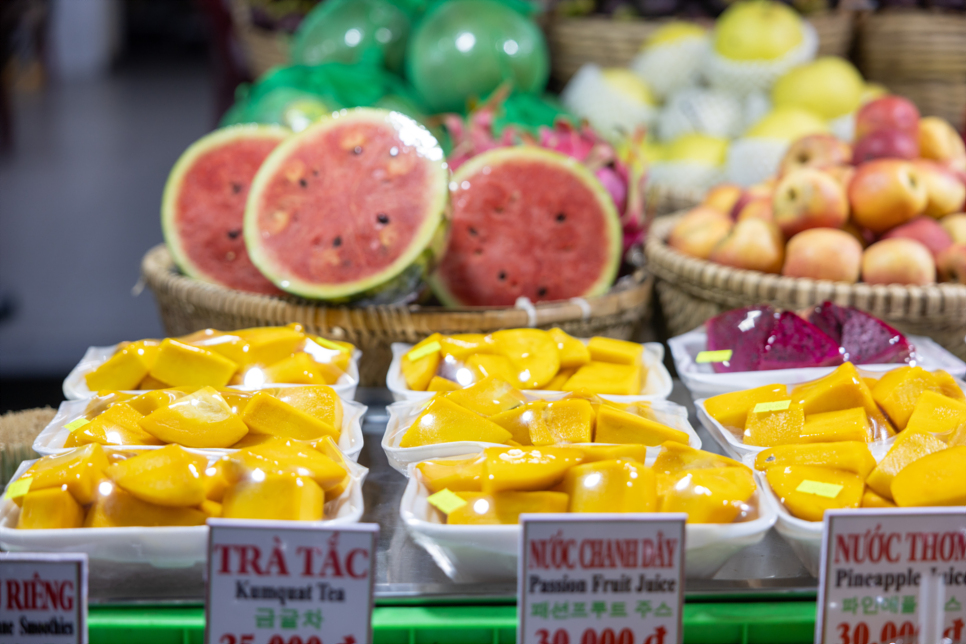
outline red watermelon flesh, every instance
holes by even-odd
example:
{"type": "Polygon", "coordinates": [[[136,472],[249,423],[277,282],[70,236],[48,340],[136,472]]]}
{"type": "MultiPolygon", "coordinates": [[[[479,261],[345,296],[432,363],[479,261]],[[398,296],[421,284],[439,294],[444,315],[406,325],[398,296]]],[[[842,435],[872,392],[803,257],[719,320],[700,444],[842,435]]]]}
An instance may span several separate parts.
{"type": "MultiPolygon", "coordinates": [[[[256,264],[282,288],[308,297],[337,298],[350,296],[385,282],[407,268],[428,246],[440,225],[446,198],[446,173],[439,147],[426,151],[426,141],[414,145],[404,128],[417,127],[414,121],[402,127],[380,110],[358,110],[350,117],[340,117],[318,124],[292,137],[266,163],[255,182],[246,217],[246,239],[256,264]]],[[[436,142],[423,130],[434,146],[436,142]]]]}
{"type": "Polygon", "coordinates": [[[243,227],[245,206],[252,180],[264,160],[288,133],[280,128],[242,128],[229,128],[235,132],[219,131],[206,137],[190,148],[176,166],[166,188],[163,221],[165,236],[176,262],[189,275],[238,290],[266,294],[282,293],[252,263],[245,246],[243,227]]]}
{"type": "Polygon", "coordinates": [[[618,216],[608,193],[590,173],[577,162],[555,152],[535,148],[517,147],[493,150],[474,157],[460,168],[451,184],[453,219],[449,244],[433,282],[435,292],[446,305],[509,306],[522,296],[535,302],[593,295],[606,291],[615,277],[621,254],[621,233],[618,216]]]}

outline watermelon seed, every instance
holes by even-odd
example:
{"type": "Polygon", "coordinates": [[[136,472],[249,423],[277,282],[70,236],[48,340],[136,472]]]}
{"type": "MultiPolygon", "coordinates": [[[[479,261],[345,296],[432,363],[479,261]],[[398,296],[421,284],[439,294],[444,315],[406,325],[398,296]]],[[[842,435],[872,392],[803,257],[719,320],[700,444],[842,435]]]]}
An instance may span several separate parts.
{"type": "Polygon", "coordinates": [[[504,212],[504,208],[502,206],[498,206],[494,209],[497,214],[501,214],[504,212]]]}
{"type": "Polygon", "coordinates": [[[499,280],[503,281],[504,280],[506,279],[506,275],[505,271],[500,271],[498,275],[499,280]]]}
{"type": "Polygon", "coordinates": [[[313,169],[312,172],[314,174],[312,175],[317,177],[319,174],[319,173],[318,169],[313,169]]]}
{"type": "Polygon", "coordinates": [[[341,236],[337,236],[333,241],[333,247],[340,247],[342,244],[342,240],[341,236]]]}
{"type": "Polygon", "coordinates": [[[233,194],[238,194],[240,193],[242,189],[242,185],[241,184],[236,182],[232,182],[231,187],[233,194]]]}
{"type": "Polygon", "coordinates": [[[478,233],[475,228],[471,227],[468,230],[469,234],[472,236],[478,236],[478,233]]]}
{"type": "Polygon", "coordinates": [[[556,215],[556,221],[561,223],[565,221],[566,220],[566,216],[565,214],[561,212],[556,215]]]}
{"type": "Polygon", "coordinates": [[[241,229],[232,229],[227,232],[227,235],[230,239],[234,239],[238,238],[241,233],[241,229]]]}
{"type": "Polygon", "coordinates": [[[477,249],[474,251],[474,255],[482,255],[483,253],[482,249],[477,249]]]}
{"type": "Polygon", "coordinates": [[[378,213],[377,216],[377,221],[381,224],[388,224],[389,222],[389,216],[384,213],[378,213]]]}
{"type": "Polygon", "coordinates": [[[545,287],[540,287],[537,292],[537,295],[540,297],[546,296],[547,292],[547,288],[545,287]]]}
{"type": "Polygon", "coordinates": [[[360,155],[361,154],[363,150],[361,146],[356,146],[353,150],[353,154],[358,155],[360,155]]]}
{"type": "Polygon", "coordinates": [[[306,188],[307,186],[307,181],[303,178],[301,179],[299,179],[299,183],[302,188],[306,188]]]}

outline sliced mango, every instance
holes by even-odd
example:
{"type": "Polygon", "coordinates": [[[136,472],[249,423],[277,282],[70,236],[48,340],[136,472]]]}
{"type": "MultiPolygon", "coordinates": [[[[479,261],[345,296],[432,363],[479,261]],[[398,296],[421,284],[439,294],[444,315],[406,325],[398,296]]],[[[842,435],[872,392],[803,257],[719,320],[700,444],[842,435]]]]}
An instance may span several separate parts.
{"type": "Polygon", "coordinates": [[[660,512],[685,512],[688,516],[687,523],[731,523],[738,517],[756,490],[752,473],[749,468],[742,466],[693,469],[686,469],[678,472],[671,486],[663,490],[660,506],[660,512]]]}
{"type": "Polygon", "coordinates": [[[340,431],[322,420],[304,412],[264,391],[260,391],[252,397],[240,418],[252,433],[270,435],[299,440],[312,440],[328,435],[338,438],[340,431]]]}
{"type": "Polygon", "coordinates": [[[420,472],[424,482],[429,490],[433,493],[446,489],[456,492],[466,491],[477,492],[482,491],[483,457],[475,457],[469,459],[424,461],[415,466],[420,472]]]}
{"type": "Polygon", "coordinates": [[[950,433],[946,438],[947,445],[951,447],[962,445],[966,445],[966,423],[964,423],[950,433]]]}
{"type": "Polygon", "coordinates": [[[547,405],[546,401],[536,400],[495,415],[491,416],[490,420],[508,431],[511,435],[513,440],[522,445],[531,445],[531,431],[540,434],[548,432],[543,413],[547,405]]]}
{"type": "Polygon", "coordinates": [[[560,359],[560,370],[577,368],[591,361],[591,354],[587,345],[558,328],[552,328],[548,332],[556,343],[560,359]]]}
{"type": "Polygon", "coordinates": [[[543,388],[550,391],[563,391],[567,381],[576,373],[576,368],[569,368],[567,369],[561,369],[543,388]]]}
{"type": "Polygon", "coordinates": [[[850,409],[812,414],[805,417],[805,423],[799,441],[803,443],[821,443],[837,441],[872,441],[872,429],[869,423],[866,411],[862,406],[850,409]]]}
{"type": "Polygon", "coordinates": [[[161,445],[160,441],[150,434],[141,429],[139,422],[144,416],[128,403],[116,403],[100,414],[90,422],[73,430],[65,441],[64,447],[73,447],[93,443],[104,445],[161,445]]]}
{"type": "Polygon", "coordinates": [[[35,463],[30,491],[54,487],[59,488],[66,485],[67,489],[81,505],[87,505],[92,501],[96,493],[98,483],[103,479],[104,471],[108,466],[107,458],[100,444],[91,444],[57,455],[46,457],[35,463]]]}
{"type": "Polygon", "coordinates": [[[238,415],[234,414],[224,398],[213,387],[205,387],[180,399],[168,406],[157,410],[140,420],[140,427],[164,443],[176,443],[187,447],[206,448],[223,448],[231,446],[248,433],[248,428],[238,415]]]}
{"type": "Polygon", "coordinates": [[[806,416],[821,413],[863,407],[876,431],[875,438],[886,438],[895,432],[874,400],[872,392],[853,364],[847,362],[837,368],[829,375],[814,381],[795,386],[790,393],[795,405],[803,406],[806,416]]]}
{"type": "Polygon", "coordinates": [[[590,339],[587,347],[589,351],[591,361],[631,365],[635,365],[641,362],[644,347],[639,344],[627,341],[597,336],[590,339]]]}
{"type": "Polygon", "coordinates": [[[513,490],[489,494],[470,492],[456,492],[467,503],[447,515],[447,524],[456,525],[490,525],[503,524],[514,525],[518,523],[520,514],[527,513],[558,513],[567,511],[568,501],[567,495],[561,492],[545,491],[519,492],[513,490]]]}
{"type": "Polygon", "coordinates": [[[893,479],[890,488],[892,496],[898,506],[903,507],[938,506],[966,506],[966,446],[956,446],[926,455],[907,465],[893,479]]]}
{"type": "Polygon", "coordinates": [[[877,464],[865,441],[838,441],[840,442],[783,445],[769,448],[759,453],[755,461],[756,469],[764,471],[772,467],[782,467],[790,465],[811,465],[828,467],[854,473],[864,480],[877,464]]]}
{"type": "Polygon", "coordinates": [[[216,343],[206,347],[209,350],[217,352],[236,363],[241,370],[251,365],[268,365],[279,361],[293,354],[306,337],[300,325],[290,325],[283,327],[259,327],[239,330],[232,333],[242,342],[231,341],[223,343],[216,343]]]}
{"type": "Polygon", "coordinates": [[[460,389],[460,385],[457,383],[451,380],[437,376],[433,376],[429,383],[426,390],[433,392],[448,392],[460,389]]]}
{"type": "Polygon", "coordinates": [[[226,492],[222,505],[222,518],[304,521],[318,521],[324,518],[324,492],[312,478],[284,474],[268,473],[262,478],[241,481],[233,486],[226,492]]]}
{"type": "Polygon", "coordinates": [[[905,429],[920,395],[925,391],[933,391],[937,393],[942,393],[938,384],[931,373],[919,367],[906,366],[884,373],[872,391],[874,399],[888,415],[897,430],[905,429]]]}
{"type": "Polygon", "coordinates": [[[150,375],[146,375],[144,379],[142,379],[136,388],[138,390],[153,390],[170,388],[172,386],[168,383],[165,383],[150,375]]]}
{"type": "Polygon", "coordinates": [[[69,529],[82,527],[84,519],[84,509],[65,488],[46,488],[37,490],[31,490],[24,496],[21,510],[17,525],[17,529],[69,529]]]}
{"type": "Polygon", "coordinates": [[[437,395],[414,421],[401,438],[400,447],[410,447],[460,441],[478,441],[496,443],[503,443],[511,438],[511,434],[500,426],[474,412],[459,405],[445,397],[437,395]]]}
{"type": "Polygon", "coordinates": [[[470,356],[465,363],[467,368],[473,373],[477,380],[483,379],[488,376],[493,376],[511,383],[518,381],[518,372],[511,361],[506,356],[495,354],[484,354],[478,353],[470,356]]]}
{"type": "Polygon", "coordinates": [[[188,393],[180,389],[172,388],[161,388],[159,389],[151,388],[155,390],[145,392],[124,402],[142,415],[147,415],[160,408],[168,406],[188,393]]]}
{"type": "Polygon", "coordinates": [[[155,361],[149,372],[152,377],[175,386],[203,386],[222,387],[228,384],[238,367],[236,363],[219,354],[167,338],[162,341],[155,361]]]}
{"type": "Polygon", "coordinates": [[[120,487],[140,500],[159,505],[177,507],[199,505],[206,497],[202,478],[207,467],[207,459],[197,454],[190,453],[177,445],[169,445],[157,450],[142,453],[112,465],[105,469],[105,474],[120,487]]]}
{"type": "Polygon", "coordinates": [[[515,369],[515,378],[508,381],[522,389],[541,389],[550,381],[560,368],[560,359],[556,341],[548,332],[538,329],[513,329],[493,332],[490,336],[496,351],[510,359],[515,369]]]}
{"type": "Polygon", "coordinates": [[[652,466],[656,472],[667,474],[674,474],[687,470],[708,468],[731,467],[745,467],[742,463],[727,457],[691,447],[685,443],[667,442],[662,445],[661,451],[652,466]]]}
{"type": "Polygon", "coordinates": [[[499,377],[488,376],[468,387],[445,394],[445,397],[457,404],[487,417],[503,412],[526,403],[526,399],[522,392],[509,383],[499,377]]]}
{"type": "Polygon", "coordinates": [[[275,397],[279,400],[326,423],[340,432],[343,424],[343,405],[337,393],[331,387],[323,385],[315,386],[282,388],[275,393],[275,397]]]}
{"type": "Polygon", "coordinates": [[[314,448],[338,464],[346,473],[345,477],[338,484],[324,489],[327,499],[331,500],[341,497],[351,482],[350,468],[348,460],[331,436],[327,436],[311,443],[314,448]]]}
{"type": "MultiPolygon", "coordinates": [[[[283,383],[290,384],[323,385],[334,384],[342,372],[334,369],[324,369],[325,365],[319,363],[312,359],[307,353],[298,352],[275,363],[265,366],[251,368],[261,370],[264,383],[283,383]]],[[[245,376],[246,385],[249,377],[247,372],[245,376]]]]}
{"type": "Polygon", "coordinates": [[[590,443],[593,439],[595,413],[590,403],[585,400],[573,399],[566,399],[553,402],[546,405],[543,410],[544,423],[531,423],[530,432],[530,442],[534,445],[552,445],[562,443],[590,443]]]}
{"type": "Polygon", "coordinates": [[[640,444],[616,444],[612,445],[598,444],[591,444],[587,445],[580,445],[579,448],[584,457],[582,462],[587,463],[599,461],[618,459],[626,461],[636,461],[641,464],[645,463],[647,455],[647,446],[640,444]]]}
{"type": "Polygon", "coordinates": [[[205,499],[197,508],[208,518],[220,518],[222,515],[222,504],[218,502],[205,499]]]}
{"type": "Polygon", "coordinates": [[[484,450],[484,462],[482,490],[488,493],[510,490],[521,491],[545,490],[559,483],[570,468],[583,462],[583,454],[580,449],[572,447],[537,447],[521,448],[491,447],[484,450]]]}
{"type": "Polygon", "coordinates": [[[905,431],[923,431],[938,434],[944,434],[966,424],[966,403],[932,391],[928,390],[922,392],[915,405],[906,427],[905,431]]]}
{"type": "Polygon", "coordinates": [[[632,443],[653,446],[660,445],[667,441],[673,441],[688,444],[690,438],[686,433],[657,422],[609,405],[601,405],[598,410],[596,424],[595,442],[604,443],[632,443]]]}
{"type": "Polygon", "coordinates": [[[106,481],[101,485],[94,504],[88,512],[84,524],[85,528],[105,528],[128,527],[188,526],[203,525],[207,517],[203,512],[195,508],[162,506],[143,501],[130,494],[111,482],[106,481]]]}
{"type": "Polygon", "coordinates": [[[443,356],[451,356],[458,361],[463,361],[472,354],[483,352],[485,353],[494,350],[492,343],[488,341],[484,334],[456,334],[451,336],[444,336],[440,338],[441,351],[443,356]]]}
{"type": "Polygon", "coordinates": [[[771,467],[766,472],[766,477],[776,495],[794,517],[807,521],[822,521],[825,511],[829,509],[854,508],[859,507],[865,487],[861,478],[853,473],[826,467],[810,465],[789,465],[782,467],[771,467]]]}
{"type": "Polygon", "coordinates": [[[867,478],[866,484],[879,495],[892,500],[891,487],[894,477],[902,470],[913,462],[929,454],[941,451],[947,448],[946,443],[929,433],[919,432],[901,432],[893,445],[885,456],[867,478]]]}
{"type": "Polygon", "coordinates": [[[560,489],[569,495],[568,512],[655,512],[658,506],[656,479],[655,473],[640,462],[614,459],[581,464],[570,469],[565,476],[560,489]]]}
{"type": "Polygon", "coordinates": [[[127,390],[136,389],[140,383],[148,374],[156,359],[159,343],[155,340],[144,340],[142,341],[129,343],[122,347],[112,356],[93,371],[85,375],[85,381],[90,391],[95,392],[103,390],[127,390]]]}
{"type": "Polygon", "coordinates": [[[897,507],[895,503],[879,495],[873,491],[867,488],[862,496],[860,507],[865,508],[892,508],[897,507]]]}
{"type": "Polygon", "coordinates": [[[948,372],[941,370],[931,372],[935,382],[939,388],[939,393],[950,398],[962,402],[966,402],[966,394],[954,378],[948,372]]]}
{"type": "Polygon", "coordinates": [[[412,349],[403,356],[400,363],[403,376],[409,389],[416,391],[425,391],[432,378],[436,373],[441,359],[441,343],[442,336],[438,333],[434,333],[415,345],[412,349]]]}
{"type": "Polygon", "coordinates": [[[762,387],[715,396],[705,400],[704,406],[707,413],[725,427],[741,429],[745,429],[748,413],[759,403],[775,402],[788,399],[786,385],[768,385],[762,387]]]}
{"type": "Polygon", "coordinates": [[[229,456],[227,460],[242,464],[249,471],[259,470],[268,473],[296,475],[311,478],[324,490],[328,491],[343,482],[347,474],[347,470],[330,457],[304,443],[280,438],[274,438],[254,447],[247,448],[229,456]]]}
{"type": "Polygon", "coordinates": [[[792,405],[785,409],[777,410],[755,411],[754,407],[748,414],[743,438],[746,445],[767,447],[800,442],[800,437],[805,425],[805,414],[803,409],[796,405],[792,405]]]}
{"type": "Polygon", "coordinates": [[[644,378],[643,367],[639,364],[630,365],[592,361],[580,367],[567,381],[562,390],[574,392],[583,390],[597,394],[624,395],[639,395],[642,390],[642,385],[644,378]]]}

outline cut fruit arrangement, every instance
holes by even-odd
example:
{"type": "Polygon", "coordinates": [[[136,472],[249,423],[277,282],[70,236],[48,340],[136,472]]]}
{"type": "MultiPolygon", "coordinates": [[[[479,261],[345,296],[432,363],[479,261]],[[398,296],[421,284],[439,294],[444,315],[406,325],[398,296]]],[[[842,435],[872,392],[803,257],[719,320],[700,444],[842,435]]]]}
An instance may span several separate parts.
{"type": "Polygon", "coordinates": [[[618,403],[602,399],[584,390],[557,400],[529,400],[522,392],[496,376],[489,376],[466,388],[437,394],[422,407],[418,415],[402,430],[397,446],[407,448],[463,441],[518,445],[553,445],[569,443],[600,443],[657,446],[668,440],[688,444],[691,438],[687,432],[669,426],[658,420],[650,402],[618,403]]]}
{"type": "Polygon", "coordinates": [[[5,497],[20,507],[17,529],[121,528],[125,527],[202,526],[209,517],[305,521],[319,521],[327,518],[324,505],[343,496],[351,482],[350,467],[331,437],[326,437],[315,446],[283,438],[271,437],[264,441],[220,458],[198,454],[173,444],[154,451],[129,451],[106,449],[95,443],[37,460],[8,487],[5,497]]]}
{"type": "Polygon", "coordinates": [[[340,439],[345,411],[338,395],[327,385],[312,385],[273,389],[261,389],[255,392],[189,386],[156,390],[137,395],[114,391],[104,391],[88,401],[85,413],[63,424],[69,433],[63,446],[68,448],[88,444],[126,446],[175,444],[192,448],[240,448],[259,445],[277,438],[317,442],[329,437],[336,441],[340,439]]]}
{"type": "Polygon", "coordinates": [[[689,523],[714,523],[723,524],[753,520],[758,515],[758,494],[751,469],[734,460],[674,442],[665,443],[652,466],[644,466],[644,455],[630,446],[532,447],[488,447],[482,455],[461,459],[430,460],[418,463],[415,474],[434,495],[427,500],[443,512],[449,525],[517,524],[521,513],[575,512],[635,513],[640,512],[683,512],[689,523]]]}
{"type": "Polygon", "coordinates": [[[597,394],[626,395],[640,395],[648,374],[643,361],[644,348],[641,344],[601,337],[591,338],[586,344],[555,327],[549,331],[534,329],[507,329],[488,334],[431,335],[416,345],[401,358],[400,365],[402,375],[408,388],[413,391],[448,391],[462,388],[489,376],[498,377],[518,388],[532,390],[585,391],[597,394]]]}
{"type": "Polygon", "coordinates": [[[82,376],[90,392],[106,390],[152,390],[186,386],[190,387],[239,385],[257,387],[267,384],[335,384],[347,373],[356,348],[348,343],[329,340],[306,333],[300,324],[292,324],[284,327],[262,327],[226,332],[208,329],[177,338],[149,339],[119,344],[115,354],[82,376]]]}

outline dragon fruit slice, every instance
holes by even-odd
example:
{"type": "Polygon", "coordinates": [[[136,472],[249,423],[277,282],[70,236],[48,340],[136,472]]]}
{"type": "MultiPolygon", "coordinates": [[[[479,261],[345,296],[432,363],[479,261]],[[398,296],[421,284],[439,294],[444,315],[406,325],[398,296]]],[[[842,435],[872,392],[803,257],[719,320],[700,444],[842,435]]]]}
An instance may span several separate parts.
{"type": "Polygon", "coordinates": [[[826,301],[814,307],[808,317],[808,321],[816,326],[836,342],[841,345],[842,341],[842,328],[849,316],[849,308],[839,306],[830,301],[826,301]]]}
{"type": "Polygon", "coordinates": [[[727,311],[711,319],[706,322],[707,340],[708,351],[732,350],[732,358],[729,362],[711,363],[715,373],[726,373],[758,370],[763,351],[776,320],[774,309],[766,304],[727,311]]]}
{"type": "Polygon", "coordinates": [[[786,311],[778,315],[770,336],[765,344],[758,369],[765,370],[833,366],[841,364],[843,360],[838,343],[814,325],[792,312],[786,311]]]}
{"type": "Polygon", "coordinates": [[[915,351],[914,347],[902,333],[879,319],[853,307],[842,307],[830,302],[825,302],[815,308],[809,317],[809,321],[817,326],[840,344],[844,352],[844,359],[857,364],[883,364],[908,362],[913,358],[915,351]]]}

